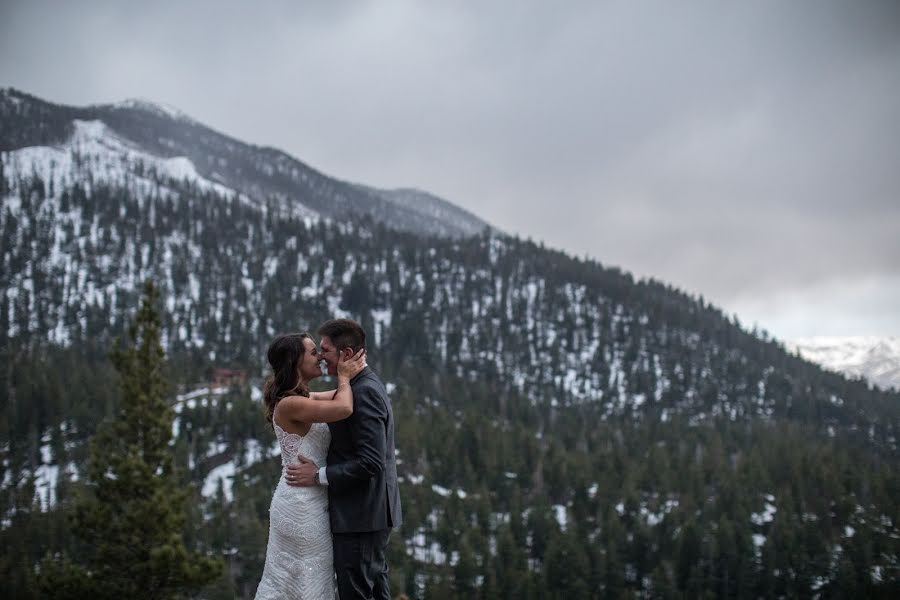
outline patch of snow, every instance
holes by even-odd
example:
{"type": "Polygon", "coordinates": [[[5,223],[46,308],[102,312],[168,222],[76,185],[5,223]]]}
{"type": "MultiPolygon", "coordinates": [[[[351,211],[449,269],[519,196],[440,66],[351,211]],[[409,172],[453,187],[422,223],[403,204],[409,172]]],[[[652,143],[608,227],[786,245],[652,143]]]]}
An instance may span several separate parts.
{"type": "Polygon", "coordinates": [[[774,516],[777,511],[777,507],[773,504],[774,500],[774,496],[770,495],[767,495],[763,513],[751,513],[751,522],[756,525],[760,526],[766,523],[772,522],[774,520],[774,516]]]}
{"type": "Polygon", "coordinates": [[[213,191],[219,194],[238,197],[245,203],[252,203],[248,198],[221,184],[207,179],[198,173],[193,163],[186,157],[160,157],[147,152],[121,137],[100,120],[85,121],[75,119],[73,135],[59,147],[39,146],[21,148],[4,154],[4,163],[9,165],[11,171],[26,173],[36,173],[57,190],[61,190],[71,186],[74,182],[84,180],[87,172],[94,183],[124,184],[129,180],[137,181],[144,192],[149,192],[155,185],[137,173],[153,171],[160,177],[178,182],[186,180],[204,191],[213,191]]]}
{"type": "Polygon", "coordinates": [[[567,525],[567,511],[565,505],[557,504],[552,507],[554,511],[556,519],[562,531],[566,531],[567,525]]]}
{"type": "Polygon", "coordinates": [[[440,496],[447,497],[451,494],[451,490],[437,484],[432,484],[432,490],[440,496]]]}
{"type": "Polygon", "coordinates": [[[211,470],[204,480],[202,491],[203,497],[211,497],[215,495],[218,489],[220,481],[223,483],[223,489],[226,499],[230,502],[233,498],[232,490],[233,486],[233,479],[236,472],[236,468],[233,461],[229,461],[211,470]]]}

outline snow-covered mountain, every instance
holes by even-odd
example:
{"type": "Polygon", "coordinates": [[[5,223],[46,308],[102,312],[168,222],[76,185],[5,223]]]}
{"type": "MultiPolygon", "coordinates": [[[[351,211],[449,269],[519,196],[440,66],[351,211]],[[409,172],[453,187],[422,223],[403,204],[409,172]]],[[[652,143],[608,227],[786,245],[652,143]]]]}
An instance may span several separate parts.
{"type": "Polygon", "coordinates": [[[0,151],[4,151],[5,161],[15,163],[16,172],[35,172],[45,179],[60,178],[69,184],[99,175],[109,184],[150,171],[161,177],[196,184],[202,191],[213,189],[219,194],[234,195],[247,202],[268,206],[287,214],[341,220],[369,215],[372,219],[393,228],[425,236],[460,237],[476,234],[491,226],[478,217],[436,196],[410,189],[382,190],[347,182],[323,174],[280,150],[247,144],[213,130],[171,107],[140,100],[82,107],[53,104],[13,89],[0,89],[0,151]]]}
{"type": "Polygon", "coordinates": [[[866,336],[832,337],[820,336],[790,340],[787,345],[805,358],[829,369],[855,377],[862,377],[885,389],[894,388],[900,390],[900,338],[892,337],[866,336]]]}
{"type": "MultiPolygon", "coordinates": [[[[437,197],[414,190],[378,190],[329,178],[277,150],[253,147],[210,130],[171,108],[139,102],[84,108],[61,107],[8,90],[0,93],[0,458],[0,546],[21,561],[21,580],[30,582],[50,540],[68,534],[50,509],[72,495],[74,482],[83,477],[89,436],[119,400],[107,351],[132,319],[143,281],[155,280],[161,293],[161,332],[173,382],[173,453],[196,489],[191,527],[198,543],[228,558],[235,594],[223,588],[222,597],[251,597],[263,564],[271,486],[281,474],[278,447],[259,410],[265,347],[279,331],[303,330],[334,316],[356,317],[371,334],[367,347],[395,405],[399,477],[406,511],[396,571],[416,575],[415,597],[432,597],[428,586],[481,561],[506,598],[547,595],[533,586],[553,573],[590,564],[632,582],[626,595],[654,596],[678,579],[685,586],[677,595],[749,596],[842,595],[841,579],[897,580],[896,464],[900,431],[900,394],[871,388],[786,351],[782,342],[746,330],[714,306],[666,285],[491,230],[460,237],[482,223],[437,197]],[[248,387],[214,388],[208,369],[239,369],[248,376],[248,387]],[[728,581],[746,580],[745,592],[721,588],[728,581]],[[340,218],[363,209],[376,219],[340,218]],[[791,560],[808,556],[804,575],[791,560]],[[506,563],[521,566],[497,579],[506,563]]],[[[586,589],[561,595],[586,597],[586,589]]]]}

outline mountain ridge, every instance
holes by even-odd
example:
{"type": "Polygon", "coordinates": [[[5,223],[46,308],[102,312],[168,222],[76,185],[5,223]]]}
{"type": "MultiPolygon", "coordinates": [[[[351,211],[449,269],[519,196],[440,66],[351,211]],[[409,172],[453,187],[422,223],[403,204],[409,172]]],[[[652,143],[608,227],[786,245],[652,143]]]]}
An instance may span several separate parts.
{"type": "Polygon", "coordinates": [[[26,147],[62,145],[73,135],[73,120],[101,121],[119,136],[137,145],[147,153],[162,158],[183,156],[189,160],[199,174],[260,202],[276,201],[286,211],[299,210],[339,221],[362,213],[395,228],[420,234],[454,237],[472,235],[492,226],[470,212],[432,194],[418,192],[418,203],[397,203],[398,190],[383,190],[331,177],[277,148],[249,144],[210,128],[176,108],[164,106],[147,100],[134,100],[77,107],[51,103],[12,88],[2,88],[0,92],[0,150],[15,151],[26,147]]]}

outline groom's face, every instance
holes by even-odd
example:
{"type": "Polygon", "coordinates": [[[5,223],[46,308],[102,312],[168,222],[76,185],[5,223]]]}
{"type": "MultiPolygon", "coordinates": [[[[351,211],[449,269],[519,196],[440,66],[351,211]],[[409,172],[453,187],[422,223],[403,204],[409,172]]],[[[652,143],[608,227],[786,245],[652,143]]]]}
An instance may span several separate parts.
{"type": "Polygon", "coordinates": [[[326,362],[328,374],[333,376],[337,374],[337,366],[339,357],[339,353],[329,337],[322,335],[319,346],[319,357],[326,362]]]}

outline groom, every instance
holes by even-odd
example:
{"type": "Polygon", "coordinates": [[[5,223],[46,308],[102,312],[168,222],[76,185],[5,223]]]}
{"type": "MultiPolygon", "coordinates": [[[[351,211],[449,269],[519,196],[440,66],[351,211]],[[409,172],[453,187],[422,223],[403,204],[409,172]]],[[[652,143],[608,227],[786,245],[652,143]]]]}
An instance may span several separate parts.
{"type": "MultiPolygon", "coordinates": [[[[353,414],[345,420],[329,424],[331,439],[326,465],[320,468],[304,457],[299,457],[300,464],[288,467],[288,482],[293,476],[298,486],[324,485],[328,487],[330,521],[333,538],[334,562],[340,600],[361,599],[389,600],[388,571],[385,554],[391,529],[401,524],[401,507],[397,480],[394,441],[394,423],[391,403],[381,379],[367,366],[349,382],[353,393],[353,414]]],[[[339,357],[349,358],[365,346],[365,333],[357,322],[347,319],[334,319],[326,322],[317,330],[320,338],[319,356],[326,362],[329,375],[336,375],[339,357]]]]}

